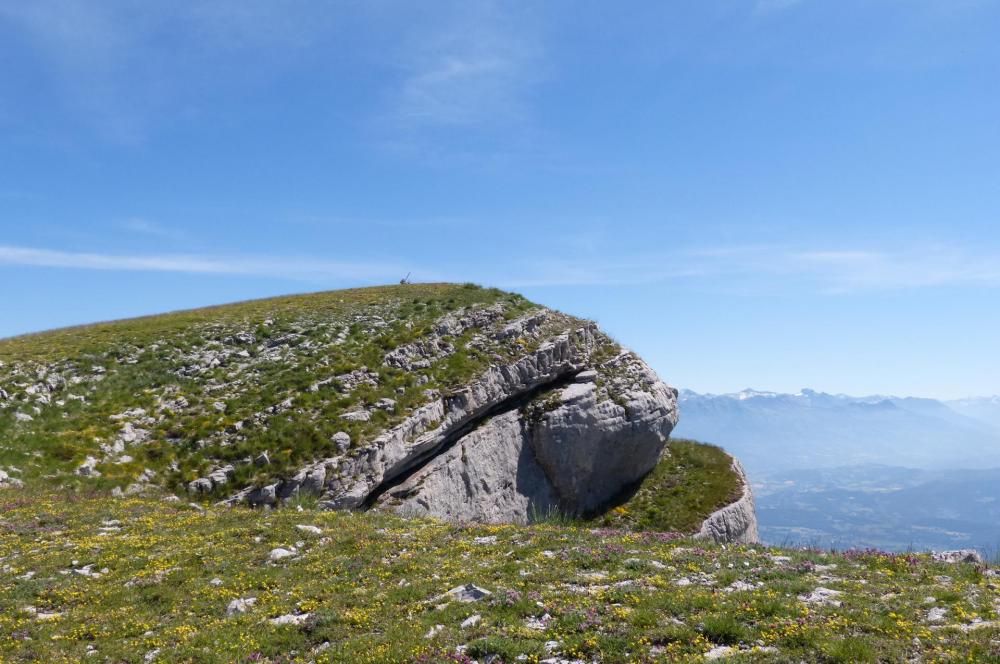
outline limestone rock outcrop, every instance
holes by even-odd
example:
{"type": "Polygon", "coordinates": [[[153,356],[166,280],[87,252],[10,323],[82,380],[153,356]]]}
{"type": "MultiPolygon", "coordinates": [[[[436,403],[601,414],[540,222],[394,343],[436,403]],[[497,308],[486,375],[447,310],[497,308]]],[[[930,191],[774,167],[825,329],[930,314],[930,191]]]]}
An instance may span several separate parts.
{"type": "MultiPolygon", "coordinates": [[[[324,459],[275,484],[243,490],[227,501],[269,505],[302,491],[319,494],[323,506],[333,509],[385,509],[457,520],[527,523],[553,513],[576,515],[596,512],[653,469],[677,419],[676,390],[664,384],[639,357],[615,344],[591,322],[547,336],[545,323],[555,313],[538,310],[508,323],[494,310],[479,311],[468,321],[451,316],[436,327],[437,334],[448,335],[474,328],[486,328],[480,340],[534,340],[534,349],[506,363],[492,365],[477,378],[448,395],[430,394],[430,401],[368,443],[341,456],[324,459]]],[[[441,338],[434,337],[390,352],[385,359],[390,366],[418,368],[450,351],[441,338]]]]}
{"type": "Polygon", "coordinates": [[[737,459],[733,459],[733,469],[742,482],[742,494],[736,501],[714,512],[704,521],[696,538],[708,539],[721,543],[759,543],[759,536],[754,499],[750,483],[742,466],[737,459]]]}

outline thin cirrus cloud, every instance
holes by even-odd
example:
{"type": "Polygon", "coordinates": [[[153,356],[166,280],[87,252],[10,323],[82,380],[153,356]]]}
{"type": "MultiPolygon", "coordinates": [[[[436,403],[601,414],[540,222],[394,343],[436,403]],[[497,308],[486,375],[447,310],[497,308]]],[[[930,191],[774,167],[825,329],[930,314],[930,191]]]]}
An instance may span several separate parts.
{"type": "Polygon", "coordinates": [[[1000,288],[1000,257],[951,247],[932,247],[906,252],[867,250],[808,250],[786,246],[748,245],[689,249],[669,253],[637,255],[624,260],[549,261],[543,268],[519,271],[517,277],[501,282],[514,287],[587,285],[641,285],[673,281],[680,284],[697,282],[745,294],[797,288],[833,295],[844,295],[938,287],[1000,288]]]}
{"type": "Polygon", "coordinates": [[[0,245],[0,265],[111,271],[130,271],[252,276],[308,280],[323,279],[338,279],[359,282],[381,282],[397,279],[409,269],[403,265],[372,262],[358,263],[354,262],[317,260],[296,257],[278,258],[250,257],[211,257],[179,254],[173,255],[118,255],[98,253],[76,252],[4,245],[0,245]]]}
{"type": "Polygon", "coordinates": [[[727,274],[733,277],[754,276],[769,276],[813,285],[819,290],[829,293],[898,290],[939,286],[1000,287],[1000,271],[998,257],[987,252],[973,252],[960,247],[932,246],[905,251],[888,251],[865,249],[816,250],[762,245],[748,245],[697,251],[696,255],[710,274],[727,274]]]}
{"type": "Polygon", "coordinates": [[[151,126],[168,108],[189,107],[200,99],[212,75],[224,75],[249,54],[267,50],[267,57],[258,60],[254,69],[261,77],[331,25],[322,3],[307,3],[294,13],[277,4],[252,0],[178,0],[172,3],[90,2],[86,0],[35,0],[24,3],[0,3],[0,39],[12,34],[29,45],[31,53],[42,66],[40,75],[51,80],[64,103],[88,122],[102,136],[118,143],[142,142],[151,126]],[[178,34],[177,44],[161,37],[170,33],[178,34]]]}
{"type": "Polygon", "coordinates": [[[373,6],[332,5],[315,0],[306,0],[290,12],[283,5],[256,0],[178,0],[172,3],[142,5],[114,0],[100,4],[83,0],[36,0],[26,3],[0,3],[0,39],[10,34],[27,42],[43,76],[52,79],[64,102],[108,139],[126,143],[141,141],[168,109],[197,107],[214,81],[232,78],[235,88],[248,78],[267,80],[306,51],[324,57],[335,56],[341,27],[361,15],[372,28],[359,57],[391,58],[389,78],[376,84],[387,91],[381,108],[371,108],[371,116],[388,120],[386,129],[411,132],[426,128],[486,127],[515,121],[525,116],[526,95],[541,68],[539,33],[528,12],[516,17],[511,9],[490,0],[474,0],[421,9],[408,20],[406,12],[384,12],[373,6]],[[248,58],[255,63],[245,72],[248,58]]]}
{"type": "Polygon", "coordinates": [[[829,275],[831,290],[850,291],[870,289],[894,289],[957,285],[995,287],[1000,286],[1000,264],[996,256],[981,256],[950,248],[933,248],[925,250],[895,253],[871,251],[827,251],[799,252],[792,255],[791,259],[805,270],[810,270],[816,273],[829,275]]]}
{"type": "Polygon", "coordinates": [[[492,263],[486,260],[454,264],[437,271],[401,262],[358,262],[319,260],[302,257],[210,256],[184,254],[136,255],[74,252],[0,244],[0,265],[92,270],[162,272],[249,276],[310,281],[336,280],[360,283],[392,283],[411,271],[418,280],[464,281],[470,280],[513,288],[557,286],[633,286],[672,282],[680,284],[697,282],[747,293],[785,288],[804,288],[832,295],[939,287],[1000,288],[1000,260],[951,248],[930,248],[923,251],[897,253],[862,250],[835,250],[813,251],[784,247],[754,246],[680,250],[656,255],[633,256],[626,259],[534,260],[529,257],[501,272],[484,272],[482,266],[492,263]]]}
{"type": "Polygon", "coordinates": [[[398,55],[400,80],[390,102],[390,116],[399,129],[418,129],[422,127],[477,127],[523,121],[526,115],[528,92],[540,76],[541,44],[536,28],[524,16],[516,20],[493,2],[469,2],[457,6],[435,25],[414,27],[406,37],[398,55]]]}

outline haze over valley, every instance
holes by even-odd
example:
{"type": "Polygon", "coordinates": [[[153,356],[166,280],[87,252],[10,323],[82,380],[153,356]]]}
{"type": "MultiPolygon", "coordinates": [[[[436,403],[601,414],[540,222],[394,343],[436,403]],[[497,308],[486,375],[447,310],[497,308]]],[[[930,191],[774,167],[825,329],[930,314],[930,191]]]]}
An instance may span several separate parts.
{"type": "Polygon", "coordinates": [[[851,397],[804,389],[795,395],[749,390],[720,396],[683,390],[679,399],[681,418],[674,435],[720,443],[744,462],[754,487],[762,538],[767,542],[848,548],[876,547],[892,550],[974,547],[993,552],[1000,544],[1000,400],[997,396],[943,401],[930,399],[888,396],[851,397]]]}

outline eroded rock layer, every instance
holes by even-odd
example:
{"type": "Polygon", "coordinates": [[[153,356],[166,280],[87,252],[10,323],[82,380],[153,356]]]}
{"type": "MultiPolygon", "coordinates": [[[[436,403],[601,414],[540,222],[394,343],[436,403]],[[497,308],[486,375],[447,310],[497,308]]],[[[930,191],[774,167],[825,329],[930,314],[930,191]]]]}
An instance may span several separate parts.
{"type": "MultiPolygon", "coordinates": [[[[555,314],[542,309],[496,327],[497,316],[477,316],[486,323],[486,338],[496,340],[533,337],[535,349],[509,363],[495,365],[450,395],[430,394],[431,399],[405,419],[354,451],[304,467],[290,479],[241,491],[228,501],[269,505],[303,490],[320,494],[322,505],[335,509],[379,508],[459,520],[525,523],[553,513],[576,515],[598,511],[625,488],[651,471],[677,419],[676,390],[665,385],[639,357],[617,346],[590,322],[568,330],[544,325],[555,314]]],[[[436,352],[450,351],[439,339],[430,339],[408,349],[395,349],[385,360],[395,365],[415,356],[422,365],[436,352]]],[[[440,323],[436,329],[482,327],[457,320],[440,323]]]]}

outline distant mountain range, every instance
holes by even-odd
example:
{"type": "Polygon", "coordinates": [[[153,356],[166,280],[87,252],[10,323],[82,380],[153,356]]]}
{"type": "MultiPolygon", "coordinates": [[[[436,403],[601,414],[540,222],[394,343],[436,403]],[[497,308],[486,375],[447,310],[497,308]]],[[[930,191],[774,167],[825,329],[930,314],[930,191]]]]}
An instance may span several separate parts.
{"type": "Polygon", "coordinates": [[[714,395],[682,390],[680,397],[681,420],[673,435],[717,443],[737,455],[751,472],[785,469],[826,468],[845,465],[876,464],[931,469],[1000,467],[1000,396],[946,401],[921,398],[886,396],[858,397],[828,394],[806,389],[794,395],[750,390],[732,394],[714,395]]]}
{"type": "Polygon", "coordinates": [[[969,398],[945,402],[947,406],[958,413],[983,422],[1000,429],[1000,396],[969,398]]]}
{"type": "Polygon", "coordinates": [[[804,544],[842,548],[873,546],[890,550],[976,547],[996,556],[1000,542],[1000,396],[944,401],[911,397],[834,395],[805,389],[795,395],[748,390],[720,395],[680,392],[681,420],[673,435],[718,443],[742,460],[755,487],[761,535],[773,544],[804,544]]]}

